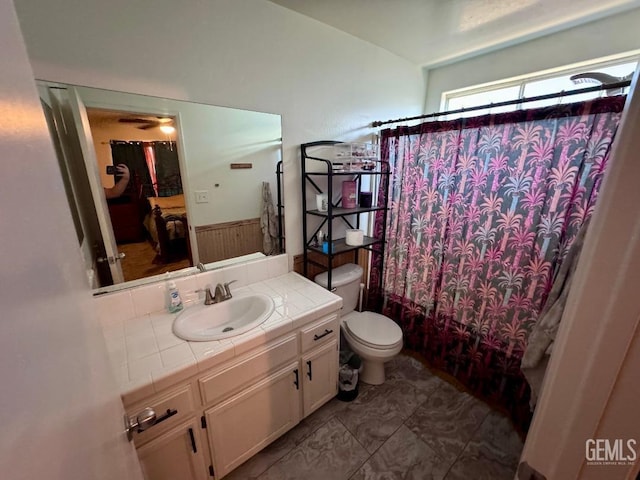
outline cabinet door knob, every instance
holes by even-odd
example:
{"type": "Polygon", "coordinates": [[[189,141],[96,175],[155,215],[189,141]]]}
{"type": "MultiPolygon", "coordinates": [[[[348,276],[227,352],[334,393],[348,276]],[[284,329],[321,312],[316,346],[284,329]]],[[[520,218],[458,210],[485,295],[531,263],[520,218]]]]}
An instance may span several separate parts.
{"type": "Polygon", "coordinates": [[[299,390],[299,372],[297,368],[294,371],[295,377],[294,384],[296,388],[296,390],[299,390]]]}
{"type": "Polygon", "coordinates": [[[133,437],[133,432],[136,428],[139,433],[143,431],[155,424],[157,419],[155,411],[151,408],[147,407],[137,414],[137,415],[130,417],[125,414],[124,417],[125,430],[128,440],[131,441],[133,437]]]}
{"type": "Polygon", "coordinates": [[[307,375],[310,381],[312,380],[312,363],[311,361],[307,361],[308,370],[307,375]]]}

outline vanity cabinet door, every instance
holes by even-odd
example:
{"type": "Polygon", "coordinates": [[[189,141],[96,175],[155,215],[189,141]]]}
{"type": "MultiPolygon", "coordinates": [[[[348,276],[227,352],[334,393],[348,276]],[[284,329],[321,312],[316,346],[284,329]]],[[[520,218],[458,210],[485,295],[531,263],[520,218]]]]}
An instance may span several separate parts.
{"type": "Polygon", "coordinates": [[[204,480],[208,478],[208,473],[204,455],[203,447],[200,437],[200,425],[194,419],[171,430],[151,441],[137,450],[139,460],[146,480],[204,480]]]}
{"type": "Polygon", "coordinates": [[[210,448],[217,478],[222,477],[297,424],[300,419],[300,396],[302,385],[302,373],[299,369],[299,364],[295,362],[205,412],[210,448]]]}
{"type": "Polygon", "coordinates": [[[313,350],[302,357],[303,397],[304,417],[306,417],[321,406],[330,400],[337,394],[338,388],[337,382],[338,366],[338,339],[334,338],[324,345],[313,350]]]}

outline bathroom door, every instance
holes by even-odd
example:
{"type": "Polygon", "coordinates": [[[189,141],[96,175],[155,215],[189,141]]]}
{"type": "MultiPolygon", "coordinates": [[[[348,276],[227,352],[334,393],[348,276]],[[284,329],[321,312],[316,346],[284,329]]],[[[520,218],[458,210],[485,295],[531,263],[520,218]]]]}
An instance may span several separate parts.
{"type": "Polygon", "coordinates": [[[74,214],[74,219],[87,271],[95,271],[97,279],[91,287],[95,288],[123,282],[124,280],[115,238],[101,181],[88,119],[85,107],[75,88],[42,82],[39,86],[41,99],[49,125],[51,136],[57,151],[71,210],[74,214]]]}
{"type": "Polygon", "coordinates": [[[124,435],[123,406],[97,315],[97,300],[93,298],[85,280],[76,236],[54,147],[49,138],[26,49],[22,39],[13,0],[0,0],[0,65],[4,66],[0,81],[0,156],[4,168],[0,180],[0,246],[0,306],[0,376],[2,383],[0,418],[0,478],[10,480],[42,479],[53,480],[142,480],[142,474],[133,445],[124,435]]]}

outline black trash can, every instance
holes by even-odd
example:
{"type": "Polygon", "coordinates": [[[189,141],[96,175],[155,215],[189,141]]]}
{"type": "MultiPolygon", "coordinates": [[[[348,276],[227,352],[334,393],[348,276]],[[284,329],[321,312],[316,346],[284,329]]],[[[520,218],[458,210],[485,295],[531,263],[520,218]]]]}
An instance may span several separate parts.
{"type": "Polygon", "coordinates": [[[349,357],[347,363],[342,364],[339,370],[338,375],[339,390],[337,397],[339,400],[347,402],[353,401],[358,395],[358,386],[359,370],[361,367],[361,360],[359,356],[352,353],[349,357]]]}

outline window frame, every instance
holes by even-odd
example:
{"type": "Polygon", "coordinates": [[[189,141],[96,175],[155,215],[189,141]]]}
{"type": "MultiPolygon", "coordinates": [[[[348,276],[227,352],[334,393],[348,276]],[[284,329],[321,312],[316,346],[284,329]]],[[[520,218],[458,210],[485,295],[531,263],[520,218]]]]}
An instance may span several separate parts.
{"type": "MultiPolygon", "coordinates": [[[[636,61],[640,67],[640,49],[621,54],[598,58],[583,62],[576,63],[563,66],[499,80],[452,90],[446,91],[441,94],[440,108],[439,112],[445,112],[449,110],[449,103],[451,99],[459,98],[472,95],[515,86],[519,87],[518,99],[524,98],[524,92],[526,84],[537,81],[558,77],[580,73],[591,70],[619,65],[636,61]]],[[[515,105],[515,111],[524,108],[522,103],[515,105]]],[[[457,118],[457,115],[451,115],[446,118],[457,118]]]]}

